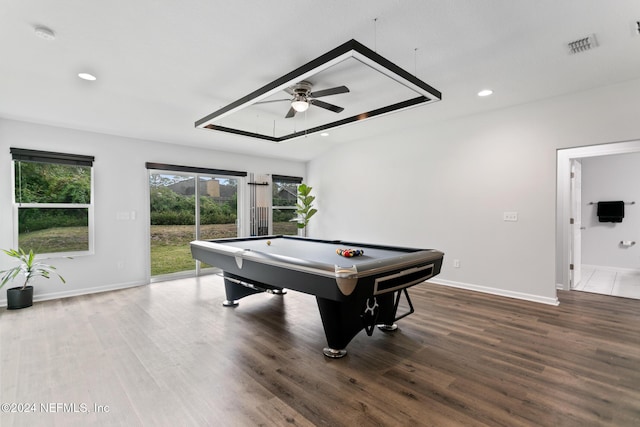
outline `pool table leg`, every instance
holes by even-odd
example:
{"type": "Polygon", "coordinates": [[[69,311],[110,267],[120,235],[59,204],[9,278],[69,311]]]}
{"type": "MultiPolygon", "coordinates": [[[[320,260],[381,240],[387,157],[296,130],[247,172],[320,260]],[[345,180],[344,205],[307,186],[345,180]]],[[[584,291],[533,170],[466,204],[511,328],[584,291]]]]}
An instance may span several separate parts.
{"type": "Polygon", "coordinates": [[[355,298],[346,302],[342,302],[316,297],[328,345],[323,351],[326,357],[337,358],[343,357],[347,352],[345,348],[354,337],[363,329],[371,336],[374,325],[384,331],[393,331],[397,329],[396,321],[396,305],[394,301],[394,292],[367,298],[355,298]]]}
{"type": "Polygon", "coordinates": [[[390,309],[386,311],[380,317],[381,322],[377,325],[380,330],[386,332],[394,331],[398,328],[395,322],[415,312],[414,307],[408,292],[408,288],[404,288],[393,293],[395,295],[393,305],[389,306],[390,301],[386,301],[387,307],[390,309]],[[404,295],[408,310],[400,315],[397,313],[400,300],[403,295],[404,295]]]}
{"type": "Polygon", "coordinates": [[[377,296],[378,300],[378,304],[380,304],[380,313],[377,320],[376,325],[381,331],[388,332],[392,332],[399,328],[394,322],[395,322],[396,313],[394,309],[394,292],[389,293],[380,295],[377,296]]]}
{"type": "Polygon", "coordinates": [[[256,283],[250,283],[245,279],[240,278],[231,274],[224,272],[223,274],[226,297],[227,299],[223,302],[223,306],[228,307],[235,307],[239,305],[238,300],[249,295],[265,292],[278,295],[283,295],[287,292],[283,289],[255,282],[256,283]]]}
{"type": "Polygon", "coordinates": [[[318,297],[316,298],[323,325],[328,346],[323,349],[324,355],[331,358],[339,358],[345,356],[347,352],[345,348],[348,344],[364,327],[360,316],[360,312],[354,305],[318,297]]]}
{"type": "Polygon", "coordinates": [[[328,357],[331,358],[340,358],[346,355],[347,351],[344,349],[338,350],[327,347],[323,347],[323,354],[328,357]]]}
{"type": "Polygon", "coordinates": [[[364,300],[358,299],[342,302],[316,297],[328,346],[323,350],[324,356],[335,358],[342,357],[347,354],[346,346],[361,330],[365,329],[368,335],[371,335],[371,328],[380,323],[393,325],[393,295],[381,295],[374,298],[364,300]],[[372,315],[367,318],[368,311],[372,315]]]}
{"type": "Polygon", "coordinates": [[[235,307],[239,305],[238,301],[234,300],[224,300],[222,304],[225,307],[235,307]]]}
{"type": "Polygon", "coordinates": [[[396,310],[394,308],[394,292],[385,294],[381,295],[378,295],[378,303],[380,306],[380,313],[377,320],[378,320],[377,325],[378,329],[385,332],[392,332],[398,329],[398,325],[394,323],[395,321],[396,310]]]}

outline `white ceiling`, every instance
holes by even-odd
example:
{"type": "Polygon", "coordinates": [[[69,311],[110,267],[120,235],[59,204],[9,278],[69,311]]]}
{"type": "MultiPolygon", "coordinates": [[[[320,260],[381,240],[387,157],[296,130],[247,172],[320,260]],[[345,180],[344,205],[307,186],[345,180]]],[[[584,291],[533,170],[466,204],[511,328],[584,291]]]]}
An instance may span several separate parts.
{"type": "MultiPolygon", "coordinates": [[[[55,0],[0,0],[0,117],[226,151],[307,161],[336,145],[409,126],[492,110],[592,88],[640,78],[640,37],[636,29],[640,16],[640,0],[258,0],[55,0]],[[194,122],[351,39],[355,39],[442,92],[443,101],[332,130],[328,138],[315,135],[280,144],[196,128],[194,122]],[[600,46],[582,54],[569,55],[565,44],[594,33],[600,46]],[[34,27],[41,25],[54,30],[56,38],[50,41],[35,36],[34,27]],[[82,71],[95,74],[99,79],[91,83],[76,77],[82,71]],[[492,96],[480,99],[476,94],[483,87],[495,90],[492,96]]],[[[325,100],[348,107],[375,93],[374,87],[325,100]]],[[[329,81],[319,89],[343,83],[329,81]]]]}

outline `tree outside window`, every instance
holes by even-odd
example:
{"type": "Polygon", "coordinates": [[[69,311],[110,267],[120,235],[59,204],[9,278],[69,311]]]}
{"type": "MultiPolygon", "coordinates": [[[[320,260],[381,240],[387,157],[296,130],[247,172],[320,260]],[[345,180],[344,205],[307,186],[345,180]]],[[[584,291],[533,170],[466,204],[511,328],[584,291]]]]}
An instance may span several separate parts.
{"type": "Polygon", "coordinates": [[[297,222],[296,206],[298,194],[298,185],[302,182],[302,178],[272,175],[272,183],[273,233],[277,235],[297,235],[298,231],[297,222]]]}
{"type": "Polygon", "coordinates": [[[87,252],[91,250],[90,225],[92,214],[92,157],[71,155],[16,149],[11,148],[14,164],[14,206],[16,211],[17,245],[25,251],[31,250],[39,254],[87,252]]]}

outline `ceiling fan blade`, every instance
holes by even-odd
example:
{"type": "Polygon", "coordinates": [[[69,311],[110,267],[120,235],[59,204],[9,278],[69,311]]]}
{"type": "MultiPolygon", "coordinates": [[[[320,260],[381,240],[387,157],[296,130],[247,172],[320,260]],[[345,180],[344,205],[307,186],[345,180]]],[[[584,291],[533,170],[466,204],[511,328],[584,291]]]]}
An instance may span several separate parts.
{"type": "Polygon", "coordinates": [[[295,116],[296,114],[296,110],[292,107],[291,107],[285,117],[286,118],[291,118],[295,116]]]}
{"type": "Polygon", "coordinates": [[[290,102],[292,100],[289,98],[285,99],[270,100],[257,102],[253,103],[255,104],[262,104],[278,102],[286,101],[290,102]]]}
{"type": "Polygon", "coordinates": [[[350,92],[348,88],[345,86],[339,86],[337,87],[331,88],[318,91],[310,93],[311,98],[316,98],[333,95],[350,92]]]}
{"type": "Polygon", "coordinates": [[[338,113],[342,112],[345,108],[341,107],[315,99],[313,99],[309,101],[311,105],[312,105],[338,113]]]}

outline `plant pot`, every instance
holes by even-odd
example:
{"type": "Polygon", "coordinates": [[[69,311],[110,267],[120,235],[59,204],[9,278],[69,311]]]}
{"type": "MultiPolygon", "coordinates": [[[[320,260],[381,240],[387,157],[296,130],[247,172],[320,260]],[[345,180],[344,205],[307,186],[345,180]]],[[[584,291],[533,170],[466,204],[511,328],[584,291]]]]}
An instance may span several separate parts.
{"type": "Polygon", "coordinates": [[[32,306],[33,302],[33,286],[27,286],[23,289],[22,287],[16,287],[7,289],[7,309],[19,309],[28,307],[32,306]]]}

